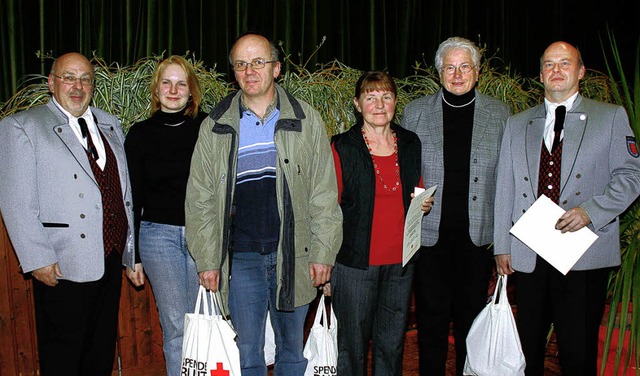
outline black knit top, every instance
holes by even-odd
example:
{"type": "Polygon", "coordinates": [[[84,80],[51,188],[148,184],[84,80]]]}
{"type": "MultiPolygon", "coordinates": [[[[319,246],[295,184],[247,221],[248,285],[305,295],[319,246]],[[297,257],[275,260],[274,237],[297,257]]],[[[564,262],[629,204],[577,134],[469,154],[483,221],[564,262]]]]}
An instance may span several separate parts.
{"type": "Polygon", "coordinates": [[[471,90],[463,95],[454,95],[443,88],[443,126],[444,148],[443,152],[445,175],[444,187],[448,187],[443,191],[442,204],[442,215],[440,227],[441,238],[456,239],[462,234],[468,234],[469,222],[468,204],[471,142],[472,137],[475,102],[471,102],[475,96],[475,90],[471,90]]]}
{"type": "Polygon", "coordinates": [[[141,220],[158,223],[180,226],[184,226],[185,222],[184,206],[187,180],[189,176],[191,158],[197,139],[200,125],[207,115],[201,112],[194,118],[184,115],[184,111],[177,113],[165,113],[159,110],[155,115],[144,121],[134,124],[128,132],[125,142],[125,148],[131,180],[136,232],[137,237],[141,220]]]}

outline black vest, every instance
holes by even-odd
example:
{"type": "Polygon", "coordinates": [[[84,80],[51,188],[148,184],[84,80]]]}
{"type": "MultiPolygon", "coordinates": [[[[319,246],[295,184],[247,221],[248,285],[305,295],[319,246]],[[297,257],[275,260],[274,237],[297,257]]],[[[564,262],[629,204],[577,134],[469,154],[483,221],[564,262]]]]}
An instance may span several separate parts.
{"type": "MultiPolygon", "coordinates": [[[[342,175],[343,187],[340,199],[343,216],[343,242],[336,260],[344,265],[361,269],[367,269],[369,264],[369,254],[375,192],[375,176],[372,158],[362,136],[362,121],[351,127],[347,132],[334,136],[332,141],[339,156],[342,169],[342,175]]],[[[408,209],[411,199],[410,195],[419,182],[421,174],[421,142],[416,134],[392,123],[390,128],[396,132],[398,147],[398,157],[405,214],[408,209]]]]}
{"type": "Polygon", "coordinates": [[[552,151],[550,154],[547,149],[544,142],[542,142],[538,180],[538,197],[544,194],[550,198],[554,203],[559,204],[560,192],[561,165],[563,140],[561,140],[552,151]]]}
{"type": "Polygon", "coordinates": [[[104,144],[106,157],[106,163],[103,171],[97,164],[97,163],[87,150],[86,153],[89,160],[92,171],[100,189],[102,199],[103,215],[103,235],[104,251],[105,257],[114,251],[120,254],[123,254],[128,232],[128,220],[124,205],[118,165],[114,154],[109,144],[102,134],[102,132],[99,132],[104,144]]]}

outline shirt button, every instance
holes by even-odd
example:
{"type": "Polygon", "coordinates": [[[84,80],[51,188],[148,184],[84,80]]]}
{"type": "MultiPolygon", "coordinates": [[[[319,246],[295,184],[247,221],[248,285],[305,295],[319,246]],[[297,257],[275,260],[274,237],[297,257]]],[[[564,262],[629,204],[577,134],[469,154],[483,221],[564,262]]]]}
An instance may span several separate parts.
{"type": "Polygon", "coordinates": [[[553,189],[553,186],[552,185],[548,185],[547,188],[549,189],[553,189]]]}
{"type": "Polygon", "coordinates": [[[86,235],[82,233],[81,235],[80,233],[80,237],[83,239],[87,238],[86,237],[86,235]]]}
{"type": "Polygon", "coordinates": [[[554,164],[552,160],[551,162],[550,160],[549,165],[553,165],[554,164]]]}
{"type": "Polygon", "coordinates": [[[550,172],[549,174],[548,172],[548,176],[551,177],[554,175],[550,172]]]}

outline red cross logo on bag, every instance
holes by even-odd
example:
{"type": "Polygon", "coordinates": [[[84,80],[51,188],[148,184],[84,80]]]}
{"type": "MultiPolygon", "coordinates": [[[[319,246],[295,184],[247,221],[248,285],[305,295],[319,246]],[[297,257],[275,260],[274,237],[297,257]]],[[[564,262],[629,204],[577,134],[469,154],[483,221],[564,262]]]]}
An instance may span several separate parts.
{"type": "Polygon", "coordinates": [[[230,374],[231,373],[227,370],[224,370],[223,365],[223,363],[219,362],[217,364],[216,362],[216,367],[215,371],[213,368],[210,372],[210,376],[229,376],[230,374]]]}

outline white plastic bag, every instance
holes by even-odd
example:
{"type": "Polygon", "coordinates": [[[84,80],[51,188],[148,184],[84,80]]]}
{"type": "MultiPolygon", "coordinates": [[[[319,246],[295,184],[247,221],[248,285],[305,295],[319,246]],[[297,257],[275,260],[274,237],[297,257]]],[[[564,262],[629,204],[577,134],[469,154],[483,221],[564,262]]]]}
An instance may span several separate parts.
{"type": "Polygon", "coordinates": [[[267,310],[267,314],[265,330],[265,335],[264,356],[266,365],[271,365],[275,363],[275,358],[276,348],[274,331],[271,323],[270,314],[267,310]]]}
{"type": "Polygon", "coordinates": [[[463,372],[466,375],[489,376],[523,376],[526,364],[512,311],[507,296],[507,275],[499,276],[492,300],[478,315],[475,319],[466,338],[467,355],[463,372]]]}
{"type": "Polygon", "coordinates": [[[338,352],[337,339],[337,331],[338,329],[337,320],[331,305],[330,308],[330,326],[327,320],[327,315],[325,305],[324,295],[322,295],[319,302],[313,325],[303,351],[303,354],[308,361],[307,367],[304,376],[312,376],[337,375],[337,356],[338,352]]]}
{"type": "Polygon", "coordinates": [[[181,375],[209,375],[215,372],[228,371],[230,376],[241,376],[240,366],[239,351],[235,340],[237,335],[230,322],[220,314],[219,293],[208,293],[204,287],[200,286],[194,313],[185,313],[184,335],[183,339],[181,375]],[[201,304],[204,308],[201,314],[201,304]]]}

